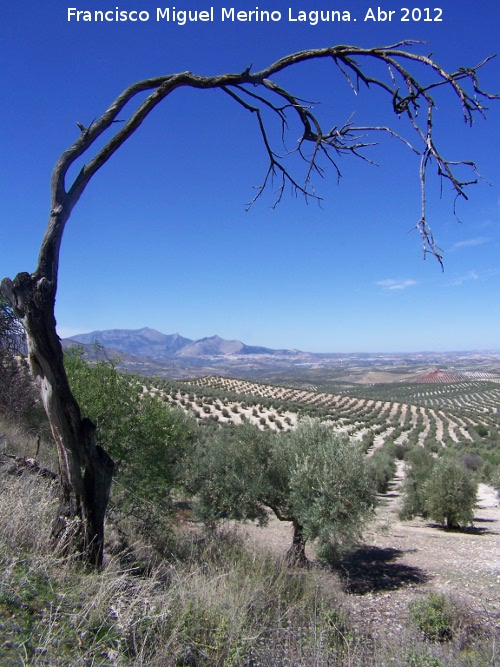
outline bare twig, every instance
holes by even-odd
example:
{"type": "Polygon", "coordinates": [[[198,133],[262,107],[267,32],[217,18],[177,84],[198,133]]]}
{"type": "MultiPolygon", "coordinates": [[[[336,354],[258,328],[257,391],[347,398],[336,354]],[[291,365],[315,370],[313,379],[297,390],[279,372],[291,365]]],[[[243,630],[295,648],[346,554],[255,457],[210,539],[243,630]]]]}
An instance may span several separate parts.
{"type": "MultiPolygon", "coordinates": [[[[47,248],[57,240],[73,207],[90,180],[160,102],[179,87],[220,89],[255,116],[268,158],[268,167],[251,206],[278,177],[275,205],[281,200],[287,184],[307,198],[320,199],[313,187],[311,176],[324,174],[319,158],[326,158],[340,178],[340,169],[335,157],[348,153],[367,160],[362,150],[374,144],[357,140],[357,132],[384,131],[410,144],[391,128],[369,127],[356,128],[349,122],[324,133],[313,105],[280,86],[271,78],[284,70],[306,61],[327,58],[332,60],[356,93],[360,84],[379,89],[388,96],[393,111],[400,116],[405,114],[422,143],[423,164],[425,173],[431,163],[427,154],[436,162],[439,177],[449,181],[458,197],[465,197],[465,188],[476,180],[461,180],[455,175],[454,168],[464,165],[476,171],[475,163],[468,161],[452,161],[445,158],[433,142],[432,125],[429,120],[424,128],[419,125],[418,111],[421,105],[427,108],[427,118],[431,119],[434,100],[430,93],[443,86],[452,90],[458,99],[466,123],[471,124],[476,113],[485,115],[483,100],[499,97],[484,91],[478,86],[477,71],[491,59],[487,58],[474,67],[448,72],[430,57],[400,47],[414,47],[415,41],[403,41],[387,47],[365,48],[344,45],[298,52],[282,58],[261,71],[252,73],[249,68],[238,74],[224,74],[217,76],[201,76],[186,72],[143,80],[131,86],[118,96],[106,112],[86,128],[74,144],[62,155],[53,172],[52,185],[52,215],[39,258],[39,273],[45,276],[48,269],[47,248]],[[65,180],[69,167],[93,146],[97,139],[117,121],[118,115],[139,93],[152,91],[97,154],[86,163],[72,184],[66,189],[65,180]],[[280,123],[282,145],[289,127],[289,116],[294,116],[303,130],[295,149],[282,156],[273,147],[263,114],[264,110],[276,115],[280,123]],[[282,159],[296,150],[307,163],[306,172],[301,183],[282,159]],[[367,61],[385,64],[386,76],[374,77],[362,64],[367,61]],[[416,73],[410,72],[409,65],[434,74],[436,80],[425,84],[420,83],[416,73]],[[306,142],[312,143],[312,151],[307,156],[303,148],[306,142]],[[464,87],[470,83],[471,92],[464,87]]],[[[427,219],[424,214],[417,225],[426,240],[427,219]]],[[[427,245],[427,251],[434,253],[431,245],[427,245]]]]}

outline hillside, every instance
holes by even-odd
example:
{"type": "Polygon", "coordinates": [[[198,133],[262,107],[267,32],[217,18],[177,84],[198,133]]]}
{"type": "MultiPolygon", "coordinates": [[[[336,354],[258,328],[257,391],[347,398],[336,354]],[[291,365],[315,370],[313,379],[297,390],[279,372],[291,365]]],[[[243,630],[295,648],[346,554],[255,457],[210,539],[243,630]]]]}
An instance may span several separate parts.
{"type": "MultiPolygon", "coordinates": [[[[214,536],[203,532],[201,526],[180,514],[166,536],[169,556],[155,562],[151,547],[127,546],[124,529],[130,531],[131,517],[122,525],[109,521],[108,555],[102,573],[87,572],[70,558],[54,557],[49,528],[57,506],[56,488],[50,481],[33,475],[28,469],[12,475],[12,460],[0,453],[0,664],[4,667],[72,667],[88,665],[99,667],[179,667],[183,665],[247,667],[386,667],[492,667],[498,664],[498,630],[500,626],[499,565],[500,510],[494,494],[483,484],[475,515],[476,529],[462,533],[450,532],[419,519],[402,523],[397,516],[400,478],[396,478],[388,493],[381,496],[376,518],[365,530],[362,545],[333,570],[313,566],[305,571],[285,565],[282,557],[290,542],[290,525],[273,519],[267,527],[232,522],[214,536]],[[428,636],[420,629],[414,611],[416,603],[424,610],[433,599],[446,603],[445,613],[429,606],[423,620],[428,636]],[[444,632],[440,642],[432,633],[444,632]]],[[[5,441],[16,447],[14,432],[3,429],[5,441]]],[[[314,564],[314,549],[308,551],[314,564]]]]}
{"type": "MultiPolygon", "coordinates": [[[[420,518],[402,522],[398,515],[405,454],[412,444],[438,455],[450,450],[483,479],[500,467],[499,424],[500,384],[482,378],[448,382],[364,384],[332,382],[332,391],[212,375],[180,381],[120,376],[131,391],[153,394],[193,415],[207,439],[223,424],[251,422],[263,430],[292,430],[302,417],[318,417],[362,443],[371,463],[388,448],[397,459],[395,477],[378,497],[376,516],[365,526],[361,544],[331,568],[319,564],[313,541],[308,546],[309,570],[286,565],[282,557],[290,545],[291,524],[272,519],[265,529],[253,523],[226,521],[216,533],[206,530],[191,512],[193,497],[175,490],[173,509],[156,527],[152,505],[144,512],[134,495],[132,509],[120,505],[128,491],[122,479],[116,479],[107,526],[106,562],[102,573],[88,573],[70,559],[53,556],[49,527],[57,508],[56,488],[50,474],[40,479],[30,458],[36,450],[43,465],[56,469],[48,432],[42,444],[0,421],[0,559],[0,664],[10,667],[21,663],[35,667],[71,667],[89,665],[104,667],[179,667],[183,665],[247,667],[386,667],[484,667],[498,664],[500,511],[494,489],[483,482],[474,512],[474,526],[457,533],[420,518]],[[424,605],[425,623],[416,620],[415,605],[424,605]],[[444,615],[429,604],[435,599],[446,607],[444,615]]],[[[147,461],[148,441],[137,439],[137,430],[131,429],[134,452],[137,444],[141,470],[147,461]]],[[[157,486],[158,455],[154,459],[154,479],[157,486]]]]}
{"type": "Polygon", "coordinates": [[[487,458],[493,463],[500,463],[499,435],[500,427],[500,386],[496,383],[474,381],[456,384],[428,385],[409,383],[405,386],[400,383],[367,388],[361,387],[344,388],[343,393],[320,392],[223,377],[209,376],[181,382],[159,380],[148,386],[150,391],[161,394],[166,401],[194,413],[199,420],[211,419],[219,423],[248,421],[262,428],[286,430],[294,426],[302,415],[319,416],[332,422],[335,428],[360,440],[372,439],[376,447],[389,440],[397,445],[452,446],[464,451],[472,450],[478,445],[488,449],[487,458]]]}

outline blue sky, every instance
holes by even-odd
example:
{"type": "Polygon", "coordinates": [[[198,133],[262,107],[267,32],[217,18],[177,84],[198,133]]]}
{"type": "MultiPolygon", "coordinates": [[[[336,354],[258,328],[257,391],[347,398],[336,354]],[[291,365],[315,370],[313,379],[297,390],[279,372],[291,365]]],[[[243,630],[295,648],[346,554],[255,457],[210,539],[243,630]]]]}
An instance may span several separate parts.
{"type": "MultiPolygon", "coordinates": [[[[92,181],[72,214],[63,239],[56,315],[61,336],[100,329],[149,327],[194,338],[215,334],[253,344],[328,352],[500,349],[500,175],[499,152],[500,102],[491,102],[486,122],[478,118],[472,129],[464,125],[459,108],[445,95],[439,98],[435,124],[442,150],[452,159],[472,159],[488,182],[469,188],[469,202],[458,202],[459,224],[453,214],[453,199],[446,185],[441,200],[437,180],[429,187],[429,219],[438,243],[444,250],[445,271],[430,257],[423,261],[419,235],[412,231],[420,212],[418,159],[395,140],[383,137],[369,155],[380,165],[375,167],[348,156],[340,164],[343,175],[339,186],[332,169],[316,184],[323,199],[321,207],[289,195],[273,210],[271,194],[244,211],[265,171],[265,156],[253,118],[219,92],[179,90],[163,103],[92,181]]],[[[184,0],[169,4],[145,0],[91,0],[45,3],[30,0],[6,5],[0,30],[1,77],[4,102],[0,110],[2,216],[0,223],[0,275],[9,276],[34,269],[49,210],[49,178],[56,159],[78,137],[77,121],[89,125],[130,82],[186,69],[203,75],[262,68],[283,55],[302,49],[344,43],[368,47],[408,39],[426,40],[423,50],[450,69],[473,65],[500,49],[500,6],[494,1],[441,0],[442,22],[400,22],[402,1],[379,6],[396,11],[391,22],[362,21],[371,2],[354,0],[333,4],[327,0],[265,0],[258,8],[282,11],[283,20],[275,23],[156,23],[156,6],[203,10],[213,6],[216,14],[231,3],[184,0]],[[67,20],[67,8],[150,11],[149,22],[84,23],[67,20]],[[300,9],[347,9],[357,21],[314,25],[288,21],[288,7],[295,16],[300,9]]],[[[411,139],[401,120],[392,118],[380,97],[364,90],[356,97],[333,66],[319,62],[275,78],[302,97],[323,102],[318,112],[333,125],[345,121],[353,111],[358,124],[390,123],[411,139]]],[[[479,72],[483,89],[500,92],[500,57],[479,72]]],[[[249,0],[238,0],[238,11],[257,7],[249,0]]]]}

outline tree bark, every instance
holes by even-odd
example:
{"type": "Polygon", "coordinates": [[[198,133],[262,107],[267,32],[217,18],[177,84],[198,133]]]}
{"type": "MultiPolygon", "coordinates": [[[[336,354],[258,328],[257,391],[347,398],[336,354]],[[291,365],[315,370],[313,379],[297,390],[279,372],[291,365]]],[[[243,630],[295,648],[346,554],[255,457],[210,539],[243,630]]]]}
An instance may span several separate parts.
{"type": "Polygon", "coordinates": [[[71,392],[64,367],[63,351],[57,334],[54,313],[55,291],[53,283],[34,274],[21,273],[12,281],[4,279],[0,287],[26,330],[29,362],[33,376],[39,387],[42,400],[51,428],[57,450],[61,484],[59,512],[53,527],[53,536],[62,550],[67,553],[77,552],[88,564],[99,567],[102,563],[104,535],[104,518],[110,492],[114,463],[107,453],[95,442],[95,427],[89,419],[82,419],[78,404],[71,392]]]}
{"type": "Polygon", "coordinates": [[[293,533],[292,544],[286,555],[286,560],[292,564],[302,566],[307,566],[309,562],[306,556],[305,550],[306,540],[304,536],[303,526],[295,520],[293,520],[293,533]]]}

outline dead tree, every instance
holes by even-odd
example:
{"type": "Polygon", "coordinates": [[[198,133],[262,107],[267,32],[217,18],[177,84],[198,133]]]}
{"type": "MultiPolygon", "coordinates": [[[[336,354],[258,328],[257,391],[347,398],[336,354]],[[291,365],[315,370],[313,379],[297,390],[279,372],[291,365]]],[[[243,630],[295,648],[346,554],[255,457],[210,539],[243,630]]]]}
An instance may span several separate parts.
{"type": "Polygon", "coordinates": [[[475,163],[450,161],[442,155],[433,138],[434,95],[442,88],[453,91],[467,124],[472,124],[474,117],[485,113],[484,101],[496,97],[481,90],[477,80],[477,71],[488,59],[468,69],[460,68],[453,72],[446,71],[430,57],[413,52],[411,41],[369,49],[353,46],[338,46],[302,51],[286,56],[260,71],[252,72],[250,67],[241,73],[212,76],[199,76],[188,71],[139,81],[120,94],[102,116],[85,127],[79,122],[80,136],[57,160],[51,179],[51,211],[34,273],[20,273],[12,280],[5,278],[1,284],[1,291],[26,330],[30,368],[37,382],[57,447],[61,484],[61,504],[53,535],[59,539],[71,532],[71,549],[80,553],[88,563],[99,566],[102,562],[104,522],[114,465],[110,457],[95,441],[93,424],[82,416],[68,383],[54,313],[61,239],[71,212],[93,176],[139,127],[154,108],[178,88],[216,89],[251,113],[257,123],[268,162],[267,170],[252,203],[277,180],[276,204],[280,201],[287,186],[309,198],[319,198],[314,189],[313,176],[321,176],[328,163],[340,177],[339,157],[350,154],[366,160],[364,148],[374,145],[368,135],[384,132],[399,138],[421,155],[419,179],[422,187],[422,211],[416,226],[420,232],[425,253],[430,252],[441,262],[441,257],[427,222],[425,206],[425,183],[430,164],[436,165],[438,176],[450,183],[457,197],[466,197],[466,187],[476,181],[477,173],[465,181],[457,176],[457,168],[464,165],[475,172],[475,163]],[[389,106],[397,116],[406,118],[415,133],[417,148],[388,127],[356,127],[353,120],[324,130],[313,106],[274,81],[275,75],[302,62],[328,59],[355,93],[360,86],[377,89],[386,94],[389,106]],[[270,114],[280,123],[282,146],[291,118],[300,125],[300,135],[294,151],[277,152],[273,133],[267,129],[270,114]],[[301,177],[294,175],[287,160],[292,152],[304,159],[305,170],[301,177]],[[69,169],[80,157],[89,155],[88,159],[71,184],[65,181],[69,169]],[[145,92],[149,93],[123,121],[119,117],[126,105],[145,92]],[[106,130],[112,134],[109,140],[92,155],[91,150],[106,130]]]}

